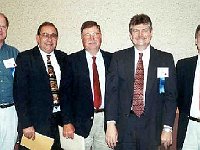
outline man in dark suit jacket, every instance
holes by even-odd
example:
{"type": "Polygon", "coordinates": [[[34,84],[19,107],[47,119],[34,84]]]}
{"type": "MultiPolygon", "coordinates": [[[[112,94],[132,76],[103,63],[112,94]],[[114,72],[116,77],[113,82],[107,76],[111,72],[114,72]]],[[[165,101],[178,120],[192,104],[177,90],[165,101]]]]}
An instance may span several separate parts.
{"type": "Polygon", "coordinates": [[[59,86],[60,80],[60,76],[63,68],[66,64],[66,60],[67,54],[59,50],[55,50],[57,44],[58,34],[57,29],[53,23],[47,22],[43,22],[38,29],[37,33],[36,38],[38,45],[32,49],[23,52],[19,54],[16,61],[17,65],[15,74],[14,85],[14,98],[16,106],[17,113],[19,118],[19,131],[23,133],[24,136],[30,139],[35,139],[35,132],[51,137],[55,139],[52,150],[57,150],[61,149],[58,128],[58,124],[61,125],[62,123],[60,111],[59,100],[59,94],[58,97],[58,101],[53,101],[53,93],[52,89],[50,85],[50,80],[48,72],[47,55],[50,55],[51,65],[53,66],[56,77],[57,85],[57,91],[59,86]]]}
{"type": "MultiPolygon", "coordinates": [[[[199,54],[196,56],[187,58],[179,60],[177,63],[176,69],[177,73],[177,82],[178,96],[177,101],[179,112],[178,130],[177,137],[177,150],[198,150],[200,146],[199,130],[200,130],[199,124],[200,120],[199,94],[200,84],[199,86],[200,80],[199,82],[200,76],[200,67],[199,54]]],[[[198,25],[196,30],[195,37],[195,43],[197,46],[198,54],[200,50],[200,25],[198,25]]]]}
{"type": "Polygon", "coordinates": [[[111,54],[100,49],[101,42],[102,38],[100,27],[96,22],[92,21],[87,21],[82,24],[81,31],[81,36],[84,49],[76,53],[70,55],[70,60],[71,72],[68,68],[63,72],[61,82],[60,93],[61,91],[61,109],[63,114],[64,126],[63,132],[64,136],[69,138],[73,138],[75,133],[85,138],[85,149],[88,150],[92,147],[93,150],[104,150],[109,149],[105,142],[104,123],[104,104],[105,82],[105,76],[106,76],[111,57],[111,54]],[[99,76],[101,97],[102,104],[96,109],[94,105],[94,100],[95,94],[93,86],[93,61],[93,57],[96,57],[96,63],[99,76]]]}
{"type": "Polygon", "coordinates": [[[106,112],[107,125],[106,140],[109,146],[118,150],[157,150],[161,143],[162,142],[166,148],[172,144],[172,129],[175,117],[176,107],[176,79],[174,62],[171,54],[155,49],[149,44],[152,37],[152,24],[150,18],[144,14],[134,15],[131,19],[129,26],[130,38],[134,45],[133,47],[119,51],[113,54],[113,57],[109,68],[109,72],[107,77],[106,94],[106,112]],[[134,93],[140,90],[133,86],[135,81],[139,78],[135,78],[136,74],[136,68],[140,53],[144,54],[142,60],[143,60],[144,76],[143,84],[140,96],[143,98],[141,107],[140,108],[141,113],[137,114],[134,110],[135,101],[134,97],[134,93]]]}

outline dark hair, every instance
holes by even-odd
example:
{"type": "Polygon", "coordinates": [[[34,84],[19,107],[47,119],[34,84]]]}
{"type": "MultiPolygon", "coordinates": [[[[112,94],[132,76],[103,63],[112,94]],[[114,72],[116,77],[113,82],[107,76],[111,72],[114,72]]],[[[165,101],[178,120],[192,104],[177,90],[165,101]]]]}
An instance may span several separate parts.
{"type": "Polygon", "coordinates": [[[7,17],[2,13],[0,13],[0,15],[2,15],[5,19],[7,27],[9,26],[9,22],[7,17]]]}
{"type": "Polygon", "coordinates": [[[53,23],[49,22],[43,22],[39,27],[37,31],[37,35],[41,35],[40,34],[42,27],[47,26],[51,26],[55,28],[57,34],[58,36],[58,30],[53,23]]]}
{"type": "Polygon", "coordinates": [[[198,25],[196,29],[195,36],[196,39],[197,37],[197,35],[200,30],[200,25],[198,25]]]}
{"type": "Polygon", "coordinates": [[[81,34],[85,28],[90,28],[94,26],[96,26],[99,30],[101,33],[100,25],[96,24],[98,23],[94,21],[87,21],[83,23],[81,27],[81,34]]]}
{"type": "Polygon", "coordinates": [[[152,23],[150,17],[145,14],[137,14],[131,18],[129,25],[129,31],[131,34],[132,31],[131,25],[132,27],[132,25],[147,24],[149,25],[151,30],[152,30],[152,23]]]}

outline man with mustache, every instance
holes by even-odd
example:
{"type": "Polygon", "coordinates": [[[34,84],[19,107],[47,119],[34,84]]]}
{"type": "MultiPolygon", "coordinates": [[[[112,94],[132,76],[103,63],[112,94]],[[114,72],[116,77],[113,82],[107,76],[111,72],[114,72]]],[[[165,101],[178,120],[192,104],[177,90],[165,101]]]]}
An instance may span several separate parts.
{"type": "Polygon", "coordinates": [[[129,36],[134,46],[114,53],[112,59],[109,69],[106,85],[106,115],[107,125],[106,140],[109,146],[118,150],[158,150],[158,147],[163,143],[166,148],[172,144],[172,128],[174,123],[176,108],[176,84],[175,67],[172,54],[170,54],[156,49],[150,45],[151,38],[153,33],[152,24],[150,17],[144,14],[139,14],[132,17],[129,24],[129,36]]]}

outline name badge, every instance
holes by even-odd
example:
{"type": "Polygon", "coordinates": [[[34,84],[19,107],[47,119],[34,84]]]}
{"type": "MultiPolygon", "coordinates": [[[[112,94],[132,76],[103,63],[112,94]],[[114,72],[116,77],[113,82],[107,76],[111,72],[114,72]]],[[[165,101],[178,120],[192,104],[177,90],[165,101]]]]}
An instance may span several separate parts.
{"type": "Polygon", "coordinates": [[[158,67],[157,70],[157,78],[164,78],[169,77],[169,68],[167,67],[158,67]]]}
{"type": "Polygon", "coordinates": [[[5,68],[12,70],[11,71],[12,76],[14,76],[15,67],[17,66],[15,62],[14,58],[9,58],[11,59],[3,60],[3,61],[5,68]]]}
{"type": "Polygon", "coordinates": [[[167,67],[158,67],[157,70],[157,78],[159,78],[160,79],[159,84],[159,92],[160,94],[165,93],[165,78],[168,77],[169,77],[169,68],[167,67]]]}

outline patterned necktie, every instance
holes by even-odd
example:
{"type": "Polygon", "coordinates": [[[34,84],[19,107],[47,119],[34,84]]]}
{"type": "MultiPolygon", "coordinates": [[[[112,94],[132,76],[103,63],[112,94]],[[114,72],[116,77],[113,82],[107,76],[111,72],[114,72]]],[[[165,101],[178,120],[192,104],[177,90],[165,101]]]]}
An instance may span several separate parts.
{"type": "Polygon", "coordinates": [[[92,68],[93,66],[93,84],[94,98],[94,105],[95,109],[99,109],[99,108],[101,105],[101,93],[100,88],[99,75],[97,69],[96,61],[96,57],[92,57],[93,61],[92,68]]]}
{"type": "Polygon", "coordinates": [[[58,106],[59,104],[58,88],[55,72],[53,66],[51,64],[50,56],[52,55],[47,55],[47,64],[48,72],[50,83],[51,90],[53,98],[53,102],[54,106],[58,106]]]}
{"type": "Polygon", "coordinates": [[[136,116],[140,117],[141,115],[144,111],[144,97],[143,93],[144,81],[144,72],[143,61],[142,59],[143,53],[139,53],[139,59],[137,65],[135,76],[134,87],[134,92],[132,105],[132,109],[133,111],[136,115],[136,116]]]}

